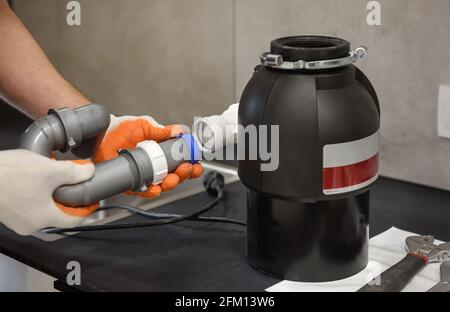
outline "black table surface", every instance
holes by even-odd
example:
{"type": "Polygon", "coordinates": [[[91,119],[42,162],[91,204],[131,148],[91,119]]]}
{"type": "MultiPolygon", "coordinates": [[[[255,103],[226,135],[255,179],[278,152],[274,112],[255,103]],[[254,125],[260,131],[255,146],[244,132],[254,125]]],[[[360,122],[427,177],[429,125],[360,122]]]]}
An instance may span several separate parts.
{"type": "MultiPolygon", "coordinates": [[[[239,225],[197,222],[185,222],[175,225],[114,231],[91,232],[65,238],[52,242],[45,242],[33,237],[20,237],[0,224],[0,252],[5,254],[52,276],[59,280],[65,281],[67,272],[66,266],[69,261],[78,261],[81,266],[81,284],[78,288],[84,291],[261,291],[279,281],[263,275],[250,268],[246,261],[246,252],[245,229],[239,225]]],[[[401,229],[423,234],[430,234],[441,240],[450,241],[450,192],[444,191],[384,178],[380,178],[373,188],[371,195],[371,212],[370,235],[374,236],[394,226],[401,229]]],[[[245,189],[240,181],[226,186],[226,199],[210,212],[211,215],[245,219],[246,209],[245,189]]],[[[205,193],[201,193],[157,209],[157,210],[182,213],[195,210],[212,199],[205,193]]],[[[117,222],[144,221],[142,217],[130,216],[117,222]]]]}

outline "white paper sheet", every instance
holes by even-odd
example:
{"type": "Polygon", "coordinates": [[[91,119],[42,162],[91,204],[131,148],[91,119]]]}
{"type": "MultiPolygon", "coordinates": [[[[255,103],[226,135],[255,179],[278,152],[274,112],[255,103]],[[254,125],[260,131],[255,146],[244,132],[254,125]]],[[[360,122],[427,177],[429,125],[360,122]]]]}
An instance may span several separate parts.
{"type": "MultiPolygon", "coordinates": [[[[405,239],[410,236],[419,235],[417,234],[401,230],[394,227],[370,239],[369,244],[369,265],[361,272],[351,277],[341,280],[331,282],[317,283],[305,283],[288,281],[286,280],[269,287],[266,291],[273,292],[352,292],[356,291],[384,271],[398,262],[406,256],[405,239]]],[[[426,291],[440,281],[440,263],[430,263],[417,275],[413,279],[403,291],[406,292],[422,292],[426,291]]],[[[434,242],[439,244],[443,241],[436,241],[434,242]]]]}

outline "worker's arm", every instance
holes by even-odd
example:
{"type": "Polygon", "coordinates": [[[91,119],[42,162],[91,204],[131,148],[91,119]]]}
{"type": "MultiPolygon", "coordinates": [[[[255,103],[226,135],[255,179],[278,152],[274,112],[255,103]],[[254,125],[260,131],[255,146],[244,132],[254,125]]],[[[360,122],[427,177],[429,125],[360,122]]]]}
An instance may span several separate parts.
{"type": "Polygon", "coordinates": [[[42,50],[22,23],[9,7],[6,0],[0,0],[0,40],[1,44],[0,53],[0,96],[7,102],[34,119],[44,116],[50,108],[75,107],[84,105],[91,102],[60,75],[50,62],[42,50]]]}
{"type": "MultiPolygon", "coordinates": [[[[93,207],[85,207],[85,209],[73,209],[59,205],[62,210],[58,209],[52,198],[53,191],[61,185],[78,183],[89,179],[94,173],[94,166],[85,164],[82,170],[74,164],[56,161],[22,150],[0,152],[0,221],[19,233],[26,235],[46,226],[72,226],[78,223],[85,214],[93,211],[93,207]]],[[[0,0],[0,96],[13,106],[35,119],[42,117],[51,109],[66,107],[74,108],[91,102],[61,76],[52,65],[42,50],[25,27],[10,9],[6,0],[0,0]]],[[[141,140],[161,140],[170,138],[172,134],[172,127],[163,127],[148,116],[135,117],[131,116],[123,117],[112,116],[111,124],[104,141],[95,153],[95,161],[104,161],[116,156],[118,150],[129,146],[133,147],[141,140]],[[160,133],[166,134],[160,137],[160,133]]],[[[202,172],[201,165],[182,164],[173,174],[169,174],[160,185],[151,185],[147,192],[142,192],[138,195],[148,198],[156,197],[163,191],[171,190],[182,181],[199,176],[202,172]]]]}

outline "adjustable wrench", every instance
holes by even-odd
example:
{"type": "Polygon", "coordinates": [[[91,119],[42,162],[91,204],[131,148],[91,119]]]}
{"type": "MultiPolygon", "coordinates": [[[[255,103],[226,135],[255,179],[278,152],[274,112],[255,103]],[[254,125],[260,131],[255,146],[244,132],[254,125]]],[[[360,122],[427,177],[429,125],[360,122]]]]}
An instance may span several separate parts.
{"type": "Polygon", "coordinates": [[[434,236],[413,236],[406,239],[406,246],[408,253],[406,257],[390,268],[385,271],[371,282],[359,289],[358,292],[397,292],[402,290],[425,265],[431,262],[444,262],[450,260],[450,242],[438,245],[434,244],[434,236]],[[379,284],[375,284],[374,281],[379,281],[379,284]]]}
{"type": "Polygon", "coordinates": [[[441,278],[440,282],[430,289],[429,288],[428,292],[450,292],[450,260],[449,262],[445,262],[441,264],[440,270],[440,274],[441,278]]]}

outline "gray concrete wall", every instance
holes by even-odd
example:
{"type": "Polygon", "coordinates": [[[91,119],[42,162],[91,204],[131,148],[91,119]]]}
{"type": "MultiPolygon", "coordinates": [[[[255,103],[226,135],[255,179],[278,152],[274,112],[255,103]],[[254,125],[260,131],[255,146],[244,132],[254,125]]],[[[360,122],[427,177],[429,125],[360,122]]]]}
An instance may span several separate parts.
{"type": "Polygon", "coordinates": [[[381,26],[368,26],[366,22],[366,0],[130,0],[94,0],[82,1],[82,27],[70,27],[65,24],[65,0],[16,0],[16,10],[35,35],[61,72],[91,98],[107,104],[116,114],[150,114],[162,122],[190,122],[191,117],[200,113],[210,114],[221,110],[239,96],[261,53],[268,50],[270,40],[280,36],[298,34],[324,34],[344,37],[356,45],[369,46],[369,56],[358,64],[372,80],[379,95],[382,108],[382,134],[381,173],[387,176],[450,190],[450,141],[437,138],[437,116],[438,86],[442,83],[450,84],[450,18],[450,0],[382,0],[381,26]]]}
{"type": "Polygon", "coordinates": [[[115,114],[149,114],[162,123],[172,123],[183,122],[191,125],[194,116],[201,112],[208,114],[224,109],[234,99],[233,78],[233,9],[232,2],[228,0],[155,0],[148,1],[138,0],[81,0],[81,26],[67,26],[66,21],[66,5],[68,1],[54,0],[16,0],[14,4],[15,10],[37,39],[61,73],[91,99],[106,104],[115,114]]]}

